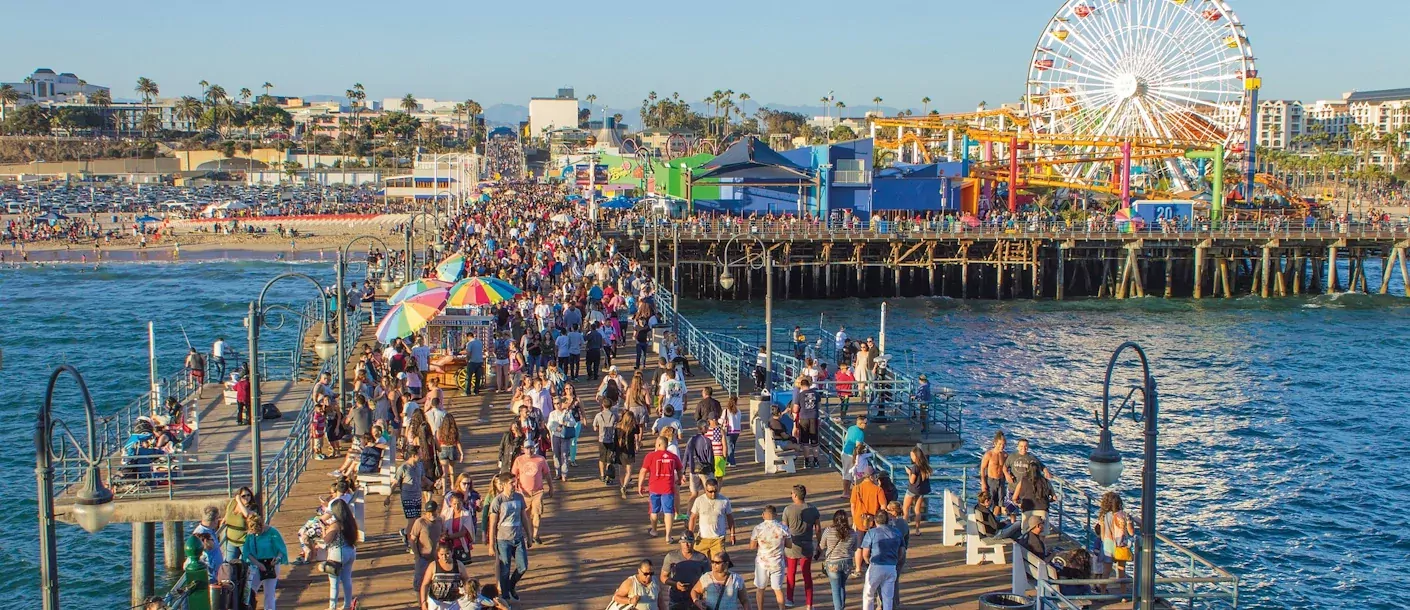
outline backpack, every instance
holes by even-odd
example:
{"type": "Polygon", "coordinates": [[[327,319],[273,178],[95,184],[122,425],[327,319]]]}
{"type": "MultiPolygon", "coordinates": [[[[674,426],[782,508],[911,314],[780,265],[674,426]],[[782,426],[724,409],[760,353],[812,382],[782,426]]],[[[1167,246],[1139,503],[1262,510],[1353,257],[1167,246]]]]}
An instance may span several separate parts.
{"type": "Polygon", "coordinates": [[[617,439],[617,430],[616,425],[618,420],[616,414],[609,411],[609,422],[607,426],[602,429],[600,439],[604,446],[611,446],[615,444],[617,439]]]}
{"type": "Polygon", "coordinates": [[[264,420],[274,420],[282,418],[282,412],[276,407],[274,403],[263,403],[261,406],[261,412],[260,417],[264,420]]]}
{"type": "Polygon", "coordinates": [[[609,378],[606,382],[603,392],[604,397],[614,402],[618,400],[620,396],[620,389],[617,381],[609,378]]]}

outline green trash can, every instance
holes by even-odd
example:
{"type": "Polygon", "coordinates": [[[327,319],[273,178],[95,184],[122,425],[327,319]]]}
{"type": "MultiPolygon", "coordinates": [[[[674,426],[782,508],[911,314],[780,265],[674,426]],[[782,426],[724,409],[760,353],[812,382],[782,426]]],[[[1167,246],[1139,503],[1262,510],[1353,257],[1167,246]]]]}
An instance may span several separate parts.
{"type": "Polygon", "coordinates": [[[979,600],[979,610],[1033,610],[1035,606],[1033,600],[1027,596],[1007,593],[988,593],[981,596],[979,600]]]}

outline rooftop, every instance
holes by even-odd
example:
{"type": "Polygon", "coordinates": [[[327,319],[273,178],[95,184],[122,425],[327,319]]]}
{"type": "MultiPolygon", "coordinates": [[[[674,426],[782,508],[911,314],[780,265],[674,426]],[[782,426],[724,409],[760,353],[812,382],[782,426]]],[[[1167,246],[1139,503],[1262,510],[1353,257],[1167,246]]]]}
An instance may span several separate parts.
{"type": "Polygon", "coordinates": [[[1353,91],[1343,96],[1346,102],[1383,102],[1410,99],[1410,88],[1400,88],[1398,89],[1393,89],[1370,91],[1353,91]]]}

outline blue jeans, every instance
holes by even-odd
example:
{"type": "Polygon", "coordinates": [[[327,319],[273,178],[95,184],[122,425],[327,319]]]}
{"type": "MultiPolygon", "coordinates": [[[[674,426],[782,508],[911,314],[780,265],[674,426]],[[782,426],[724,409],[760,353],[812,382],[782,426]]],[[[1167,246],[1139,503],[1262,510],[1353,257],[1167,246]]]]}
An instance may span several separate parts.
{"type": "Polygon", "coordinates": [[[579,421],[575,426],[577,433],[573,438],[568,441],[568,456],[569,462],[576,462],[576,458],[578,450],[578,439],[582,436],[583,426],[579,421]]]}
{"type": "Polygon", "coordinates": [[[526,542],[522,537],[514,540],[495,540],[497,555],[497,576],[499,588],[502,594],[516,593],[515,588],[526,572],[528,567],[528,559],[526,542]]]}
{"type": "Polygon", "coordinates": [[[330,587],[330,597],[329,608],[338,608],[339,593],[341,589],[343,604],[343,608],[348,609],[353,607],[352,574],[353,563],[356,557],[356,549],[345,545],[342,549],[342,565],[337,575],[328,575],[330,587]]]}
{"type": "Polygon", "coordinates": [[[727,435],[728,443],[728,450],[727,463],[731,466],[736,466],[735,451],[736,451],[737,443],[740,433],[731,433],[727,435]]]}
{"type": "Polygon", "coordinates": [[[846,602],[846,588],[848,577],[848,566],[846,561],[827,561],[825,565],[825,571],[829,580],[834,610],[843,610],[846,602]]]}
{"type": "Polygon", "coordinates": [[[552,476],[557,477],[566,477],[568,470],[568,459],[567,455],[569,447],[573,439],[568,439],[558,436],[551,436],[550,438],[555,467],[552,472],[552,476]]]}
{"type": "Polygon", "coordinates": [[[636,345],[635,368],[641,368],[646,364],[649,344],[645,342],[637,342],[636,345]]]}

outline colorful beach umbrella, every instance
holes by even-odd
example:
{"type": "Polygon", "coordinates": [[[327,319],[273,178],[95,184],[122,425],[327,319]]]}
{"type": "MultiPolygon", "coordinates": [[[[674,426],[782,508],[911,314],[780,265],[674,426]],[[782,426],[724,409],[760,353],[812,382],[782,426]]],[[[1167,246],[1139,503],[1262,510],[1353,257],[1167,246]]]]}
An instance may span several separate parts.
{"type": "Polygon", "coordinates": [[[387,301],[389,305],[396,305],[407,299],[408,297],[437,288],[448,288],[452,283],[430,278],[422,278],[407,284],[393,294],[387,301]]]}
{"type": "Polygon", "coordinates": [[[471,277],[456,283],[449,290],[449,296],[446,307],[464,307],[492,305],[512,298],[522,291],[507,282],[494,277],[471,277]]]}
{"type": "Polygon", "coordinates": [[[436,266],[436,275],[438,279],[447,282],[452,283],[460,280],[464,272],[466,257],[462,254],[458,253],[452,255],[444,260],[436,266]]]}
{"type": "Polygon", "coordinates": [[[389,343],[398,338],[405,338],[425,328],[431,319],[440,314],[442,309],[411,301],[397,304],[386,314],[376,330],[376,338],[383,343],[389,343]]]}
{"type": "Polygon", "coordinates": [[[400,304],[414,303],[420,305],[433,308],[437,310],[443,310],[447,301],[449,294],[449,288],[433,288],[410,296],[402,300],[400,304]]]}

